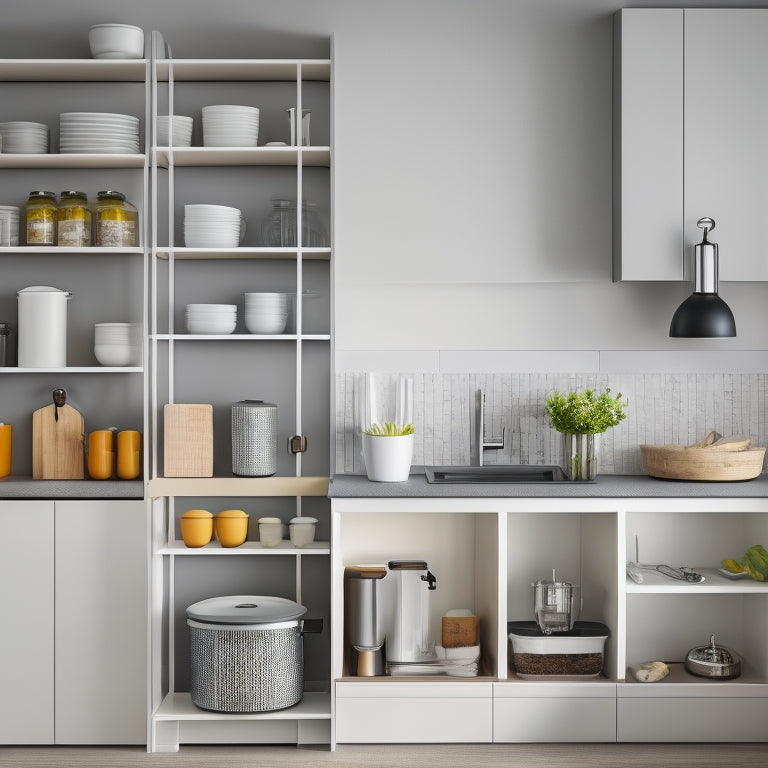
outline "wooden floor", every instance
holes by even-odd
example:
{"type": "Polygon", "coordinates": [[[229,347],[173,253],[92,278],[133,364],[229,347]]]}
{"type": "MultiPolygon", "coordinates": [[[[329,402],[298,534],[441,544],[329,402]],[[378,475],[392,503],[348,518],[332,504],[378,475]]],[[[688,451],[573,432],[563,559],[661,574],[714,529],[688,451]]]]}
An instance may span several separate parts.
{"type": "Polygon", "coordinates": [[[0,747],[0,768],[140,768],[145,767],[194,768],[278,768],[285,766],[308,768],[325,765],[352,768],[484,768],[642,768],[731,768],[736,765],[763,768],[768,766],[768,744],[612,744],[608,745],[538,744],[501,745],[340,745],[334,753],[322,748],[297,748],[293,746],[183,746],[177,754],[148,754],[143,748],[131,747],[104,748],[100,747],[0,747]]]}

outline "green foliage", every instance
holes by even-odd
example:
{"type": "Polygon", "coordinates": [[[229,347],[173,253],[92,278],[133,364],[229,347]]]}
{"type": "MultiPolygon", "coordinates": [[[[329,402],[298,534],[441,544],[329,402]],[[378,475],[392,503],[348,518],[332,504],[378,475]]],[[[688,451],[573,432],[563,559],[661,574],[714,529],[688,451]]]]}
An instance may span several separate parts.
{"type": "Polygon", "coordinates": [[[572,392],[566,395],[560,392],[556,392],[546,398],[546,412],[554,429],[561,433],[584,434],[595,434],[604,432],[609,428],[615,426],[626,417],[623,409],[628,405],[627,401],[622,401],[621,392],[615,398],[610,395],[610,388],[596,397],[594,390],[586,389],[582,392],[572,392]]]}
{"type": "Polygon", "coordinates": [[[402,436],[412,434],[414,433],[414,428],[412,424],[407,424],[399,428],[394,422],[386,422],[381,425],[375,423],[365,430],[365,433],[374,436],[402,436]]]}

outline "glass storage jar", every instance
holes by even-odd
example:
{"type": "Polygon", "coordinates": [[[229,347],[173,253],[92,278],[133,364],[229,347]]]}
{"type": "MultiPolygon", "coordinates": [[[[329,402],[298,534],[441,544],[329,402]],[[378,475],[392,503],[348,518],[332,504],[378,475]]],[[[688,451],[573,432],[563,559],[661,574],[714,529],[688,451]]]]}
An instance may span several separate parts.
{"type": "MultiPolygon", "coordinates": [[[[297,205],[295,201],[283,199],[273,199],[271,209],[265,218],[262,225],[262,236],[264,245],[268,247],[295,247],[299,245],[297,237],[297,205]]],[[[301,246],[306,247],[327,247],[329,242],[328,232],[315,203],[304,201],[301,208],[302,218],[302,231],[301,246]]]]}
{"type": "Polygon", "coordinates": [[[33,246],[41,246],[54,245],[56,241],[57,206],[55,194],[48,191],[31,191],[26,206],[26,244],[33,246]]]}
{"type": "Polygon", "coordinates": [[[111,190],[98,191],[97,198],[94,245],[104,247],[138,247],[139,241],[138,212],[136,208],[126,200],[125,195],[119,192],[111,190]]]}
{"type": "Polygon", "coordinates": [[[58,246],[86,247],[91,245],[91,226],[92,216],[85,193],[74,190],[70,190],[61,192],[57,221],[57,242],[58,246]]]}

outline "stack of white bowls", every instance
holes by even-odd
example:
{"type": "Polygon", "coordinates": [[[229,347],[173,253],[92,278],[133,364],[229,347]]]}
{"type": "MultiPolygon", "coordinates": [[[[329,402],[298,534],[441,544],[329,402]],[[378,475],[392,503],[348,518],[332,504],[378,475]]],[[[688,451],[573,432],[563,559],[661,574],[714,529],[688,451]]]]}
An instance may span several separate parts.
{"type": "Polygon", "coordinates": [[[0,246],[19,246],[19,226],[20,208],[15,206],[0,205],[0,246]]]}
{"type": "Polygon", "coordinates": [[[171,141],[170,130],[172,127],[172,146],[179,147],[187,147],[191,146],[193,126],[193,117],[175,115],[171,117],[167,116],[157,116],[157,142],[158,146],[171,146],[171,141]]]}
{"type": "Polygon", "coordinates": [[[132,323],[119,323],[95,323],[94,338],[94,353],[97,360],[101,365],[119,367],[140,364],[141,356],[139,333],[139,325],[132,323]]]}
{"type": "Polygon", "coordinates": [[[213,105],[202,108],[203,142],[205,147],[253,147],[257,146],[259,127],[259,109],[254,107],[234,105],[213,105]]]}
{"type": "Polygon", "coordinates": [[[240,209],[227,206],[203,204],[186,204],[184,208],[184,238],[186,247],[197,248],[233,248],[238,246],[246,230],[240,209]]]}
{"type": "Polygon", "coordinates": [[[219,304],[188,304],[186,308],[186,327],[188,332],[194,334],[219,334],[224,335],[233,333],[236,327],[237,305],[219,304]]]}
{"type": "Polygon", "coordinates": [[[245,325],[250,333],[259,334],[278,334],[283,333],[287,324],[290,306],[290,294],[284,293],[245,293],[245,325]]]}
{"type": "Polygon", "coordinates": [[[35,122],[15,121],[0,123],[0,134],[2,138],[2,152],[9,154],[43,154],[49,152],[49,137],[50,133],[48,125],[35,122]]]}
{"type": "Polygon", "coordinates": [[[114,113],[82,112],[60,113],[60,132],[59,141],[61,153],[81,153],[134,154],[139,152],[139,120],[136,116],[114,113]]]}

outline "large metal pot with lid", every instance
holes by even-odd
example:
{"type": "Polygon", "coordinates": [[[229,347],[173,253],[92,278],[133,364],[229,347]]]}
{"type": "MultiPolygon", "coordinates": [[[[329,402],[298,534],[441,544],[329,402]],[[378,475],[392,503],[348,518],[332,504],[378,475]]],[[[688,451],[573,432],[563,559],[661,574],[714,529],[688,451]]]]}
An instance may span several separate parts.
{"type": "Polygon", "coordinates": [[[695,647],[688,652],[685,662],[686,669],[692,674],[703,677],[719,679],[731,679],[737,677],[741,674],[741,661],[739,655],[729,648],[715,644],[715,635],[711,635],[709,645],[695,647]]]}
{"type": "Polygon", "coordinates": [[[237,595],[207,599],[189,606],[186,611],[190,637],[191,677],[191,696],[194,704],[203,709],[222,712],[259,712],[283,709],[297,704],[303,698],[303,633],[322,632],[322,619],[303,620],[307,608],[291,600],[269,596],[237,595]]]}

